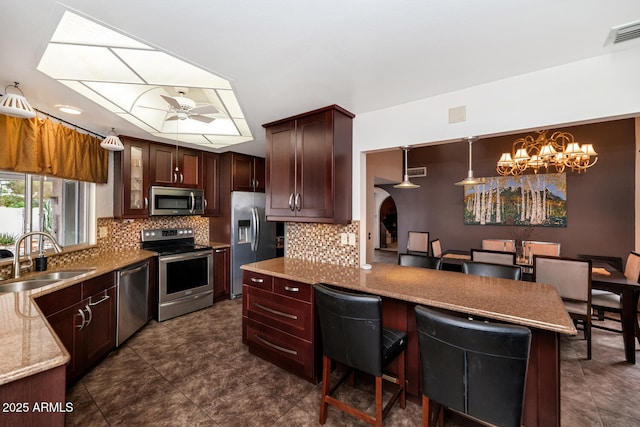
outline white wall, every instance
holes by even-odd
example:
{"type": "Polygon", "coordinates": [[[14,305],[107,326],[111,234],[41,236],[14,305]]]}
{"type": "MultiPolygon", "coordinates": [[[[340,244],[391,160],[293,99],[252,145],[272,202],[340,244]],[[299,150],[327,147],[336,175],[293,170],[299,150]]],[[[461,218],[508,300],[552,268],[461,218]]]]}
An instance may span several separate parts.
{"type": "Polygon", "coordinates": [[[634,48],[482,85],[356,116],[354,123],[353,208],[353,219],[361,221],[361,234],[366,230],[366,213],[360,210],[366,205],[362,198],[366,197],[365,162],[362,153],[405,145],[425,145],[430,143],[459,140],[467,136],[492,136],[565,124],[574,124],[599,121],[605,118],[639,116],[640,112],[640,48],[634,48]],[[466,105],[466,122],[448,124],[448,109],[466,105]]]}

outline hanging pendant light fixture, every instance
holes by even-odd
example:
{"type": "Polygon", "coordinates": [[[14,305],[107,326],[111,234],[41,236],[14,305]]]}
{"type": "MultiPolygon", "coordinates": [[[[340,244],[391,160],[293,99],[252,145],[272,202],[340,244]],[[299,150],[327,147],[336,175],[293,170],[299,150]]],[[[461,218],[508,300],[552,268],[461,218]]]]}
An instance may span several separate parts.
{"type": "Polygon", "coordinates": [[[101,148],[111,151],[122,151],[125,149],[123,144],[115,132],[113,127],[105,138],[100,144],[101,148]]]}
{"type": "Polygon", "coordinates": [[[14,82],[14,85],[9,85],[5,87],[5,94],[0,99],[0,113],[10,116],[21,118],[32,118],[36,116],[36,112],[28,102],[24,96],[23,92],[18,87],[19,82],[14,82]],[[19,92],[19,94],[6,92],[9,88],[13,88],[19,92]]]}
{"type": "Polygon", "coordinates": [[[466,139],[469,144],[469,166],[468,173],[467,177],[462,180],[458,182],[454,183],[454,185],[463,186],[471,186],[483,183],[485,181],[481,178],[474,178],[473,174],[472,165],[472,145],[475,140],[477,140],[477,137],[467,137],[466,139]]]}
{"type": "Polygon", "coordinates": [[[408,156],[408,152],[411,148],[409,146],[400,147],[403,151],[403,180],[400,184],[394,185],[394,188],[410,189],[419,188],[420,186],[411,182],[408,175],[408,164],[407,160],[408,156]]]}

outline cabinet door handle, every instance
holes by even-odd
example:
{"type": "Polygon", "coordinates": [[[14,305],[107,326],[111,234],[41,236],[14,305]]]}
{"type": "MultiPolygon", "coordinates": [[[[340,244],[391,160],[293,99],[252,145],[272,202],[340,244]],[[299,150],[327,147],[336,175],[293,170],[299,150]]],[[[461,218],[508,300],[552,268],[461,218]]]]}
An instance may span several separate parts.
{"type": "Polygon", "coordinates": [[[264,281],[264,279],[260,278],[251,278],[251,281],[254,283],[263,283],[264,281]]]}
{"type": "Polygon", "coordinates": [[[259,184],[259,180],[254,180],[254,186],[253,184],[254,189],[257,188],[258,188],[259,184]]]}
{"type": "Polygon", "coordinates": [[[216,248],[215,253],[220,253],[225,252],[225,249],[217,249],[216,248]]]}
{"type": "Polygon", "coordinates": [[[109,297],[111,296],[107,295],[107,290],[105,290],[104,293],[105,293],[103,297],[99,300],[95,302],[92,302],[92,297],[90,297],[89,302],[89,306],[94,306],[98,305],[107,300],[111,298],[109,297]]]}
{"type": "Polygon", "coordinates": [[[144,208],[147,209],[148,207],[148,199],[146,196],[144,199],[144,208]]]}
{"type": "Polygon", "coordinates": [[[297,351],[289,349],[286,348],[272,343],[264,339],[257,334],[254,334],[255,338],[265,345],[280,351],[293,355],[298,355],[297,351]]]}
{"type": "Polygon", "coordinates": [[[295,207],[294,206],[294,193],[291,193],[289,199],[289,207],[291,211],[294,211],[295,207]]]}
{"type": "Polygon", "coordinates": [[[184,181],[183,173],[180,173],[180,183],[182,184],[184,181]]]}
{"type": "Polygon", "coordinates": [[[301,209],[301,197],[300,193],[296,193],[295,200],[295,207],[299,212],[301,209]]]}
{"type": "Polygon", "coordinates": [[[293,287],[285,286],[284,289],[289,292],[298,292],[301,290],[297,287],[293,287]]]}
{"type": "Polygon", "coordinates": [[[203,199],[204,203],[204,209],[206,210],[208,206],[208,203],[206,198],[203,199]]]}
{"type": "Polygon", "coordinates": [[[173,176],[173,180],[170,182],[174,183],[177,183],[177,173],[174,173],[173,176]]]}
{"type": "Polygon", "coordinates": [[[296,320],[298,319],[298,316],[272,309],[261,304],[257,303],[254,302],[254,305],[259,308],[275,315],[277,315],[281,317],[284,317],[289,319],[296,320]]]}
{"type": "Polygon", "coordinates": [[[78,330],[78,331],[82,330],[85,325],[86,321],[86,318],[83,310],[79,309],[78,308],[78,312],[81,317],[82,323],[79,325],[75,325],[75,326],[78,330]]]}
{"type": "Polygon", "coordinates": [[[92,321],[92,311],[89,305],[85,305],[85,307],[89,315],[89,319],[88,319],[86,324],[89,325],[92,321]]]}

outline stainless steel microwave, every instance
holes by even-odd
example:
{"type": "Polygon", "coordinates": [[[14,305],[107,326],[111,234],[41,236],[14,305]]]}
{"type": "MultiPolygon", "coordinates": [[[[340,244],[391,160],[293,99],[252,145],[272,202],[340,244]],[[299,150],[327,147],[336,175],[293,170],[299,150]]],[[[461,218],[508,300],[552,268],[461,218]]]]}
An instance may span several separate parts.
{"type": "Polygon", "coordinates": [[[204,191],[200,189],[176,188],[172,187],[150,186],[150,215],[158,216],[163,215],[202,215],[204,212],[204,191]]]}

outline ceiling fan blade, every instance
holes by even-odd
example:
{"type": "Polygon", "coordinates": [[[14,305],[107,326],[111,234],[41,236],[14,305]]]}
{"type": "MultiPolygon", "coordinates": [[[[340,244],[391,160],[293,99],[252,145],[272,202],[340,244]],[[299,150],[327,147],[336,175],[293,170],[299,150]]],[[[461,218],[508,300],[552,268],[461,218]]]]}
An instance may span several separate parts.
{"type": "Polygon", "coordinates": [[[182,109],[182,107],[179,102],[172,97],[167,96],[163,95],[159,95],[173,108],[180,109],[182,109]]]}
{"type": "Polygon", "coordinates": [[[165,119],[165,121],[172,121],[177,120],[179,119],[177,115],[172,115],[174,116],[171,116],[165,119]]]}
{"type": "Polygon", "coordinates": [[[203,106],[197,107],[190,110],[189,112],[195,114],[215,114],[219,112],[217,108],[212,105],[205,105],[203,106]]]}
{"type": "Polygon", "coordinates": [[[195,120],[200,121],[206,123],[210,123],[215,120],[215,118],[198,115],[190,115],[189,118],[195,120]]]}

